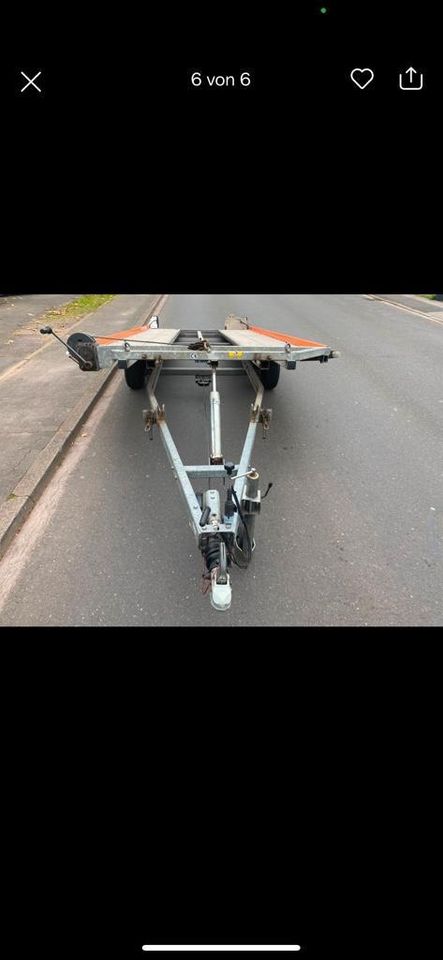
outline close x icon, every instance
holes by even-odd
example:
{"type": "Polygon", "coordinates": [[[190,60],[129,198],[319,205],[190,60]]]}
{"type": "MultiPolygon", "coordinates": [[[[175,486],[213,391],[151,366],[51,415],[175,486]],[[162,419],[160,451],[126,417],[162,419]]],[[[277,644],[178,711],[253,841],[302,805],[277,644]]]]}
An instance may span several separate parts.
{"type": "MultiPolygon", "coordinates": [[[[40,70],[31,77],[24,71],[20,71],[21,82],[25,81],[23,86],[21,87],[20,92],[21,94],[28,90],[32,91],[36,91],[38,94],[42,94],[42,89],[36,82],[42,75],[42,71],[40,70]]],[[[30,73],[33,71],[29,71],[30,73]]],[[[41,83],[41,79],[39,82],[41,83]]]]}

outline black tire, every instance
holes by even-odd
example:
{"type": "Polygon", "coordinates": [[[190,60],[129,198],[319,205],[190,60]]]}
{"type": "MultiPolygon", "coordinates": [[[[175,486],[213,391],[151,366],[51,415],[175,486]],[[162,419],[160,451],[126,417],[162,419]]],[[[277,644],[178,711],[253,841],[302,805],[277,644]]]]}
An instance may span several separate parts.
{"type": "Polygon", "coordinates": [[[265,389],[270,390],[276,387],[279,380],[280,372],[280,364],[270,360],[268,368],[258,368],[258,373],[265,389]]]}
{"type": "Polygon", "coordinates": [[[130,389],[137,390],[143,388],[145,381],[147,370],[147,365],[145,360],[139,360],[124,370],[126,383],[130,389]]]}

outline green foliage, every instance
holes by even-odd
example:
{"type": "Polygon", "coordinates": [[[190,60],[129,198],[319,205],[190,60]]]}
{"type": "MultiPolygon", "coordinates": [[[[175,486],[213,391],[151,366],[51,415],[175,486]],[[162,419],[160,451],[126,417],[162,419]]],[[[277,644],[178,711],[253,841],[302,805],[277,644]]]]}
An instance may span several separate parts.
{"type": "Polygon", "coordinates": [[[90,294],[88,295],[81,295],[74,300],[51,310],[38,318],[38,324],[39,328],[43,324],[54,325],[57,329],[72,324],[77,319],[97,310],[104,304],[112,300],[115,295],[111,294],[90,294]]]}

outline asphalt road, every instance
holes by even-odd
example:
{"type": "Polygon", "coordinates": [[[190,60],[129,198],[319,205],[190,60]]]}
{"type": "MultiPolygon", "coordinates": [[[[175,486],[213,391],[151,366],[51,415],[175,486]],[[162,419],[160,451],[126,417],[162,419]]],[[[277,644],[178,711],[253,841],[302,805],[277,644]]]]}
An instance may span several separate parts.
{"type": "MultiPolygon", "coordinates": [[[[121,377],[104,401],[100,420],[85,427],[86,437],[78,442],[73,466],[68,465],[64,495],[46,509],[43,528],[0,611],[0,624],[125,625],[440,625],[443,619],[443,324],[357,295],[232,295],[171,296],[161,315],[161,325],[200,328],[222,327],[228,312],[244,313],[259,325],[321,341],[342,352],[342,357],[327,364],[301,363],[294,372],[282,370],[278,389],[264,396],[273,409],[273,421],[267,440],[257,437],[254,462],[261,474],[263,490],[271,480],[275,484],[264,502],[256,530],[257,548],[248,571],[232,570],[233,600],[230,612],[215,612],[200,591],[202,561],[186,519],[184,507],[157,434],[151,442],[144,433],[141,412],[146,403],[144,393],[129,391],[121,377]]],[[[157,393],[165,403],[169,426],[186,463],[207,460],[207,389],[196,386],[191,378],[165,378],[157,393]]],[[[252,392],[245,377],[221,380],[223,454],[237,460],[246,428],[252,392]]],[[[2,563],[7,576],[8,554],[2,563]]]]}

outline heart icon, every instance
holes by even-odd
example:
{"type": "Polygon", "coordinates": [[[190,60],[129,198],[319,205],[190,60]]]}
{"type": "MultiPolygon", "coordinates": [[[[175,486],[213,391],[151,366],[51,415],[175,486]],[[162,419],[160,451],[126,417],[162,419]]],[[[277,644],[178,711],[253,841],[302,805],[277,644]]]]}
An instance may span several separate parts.
{"type": "Polygon", "coordinates": [[[356,85],[361,89],[363,89],[371,83],[374,78],[374,72],[369,68],[354,68],[350,74],[351,78],[356,85]]]}

